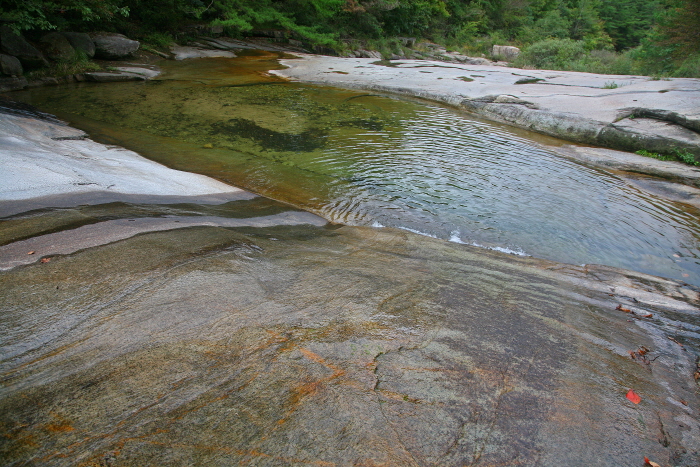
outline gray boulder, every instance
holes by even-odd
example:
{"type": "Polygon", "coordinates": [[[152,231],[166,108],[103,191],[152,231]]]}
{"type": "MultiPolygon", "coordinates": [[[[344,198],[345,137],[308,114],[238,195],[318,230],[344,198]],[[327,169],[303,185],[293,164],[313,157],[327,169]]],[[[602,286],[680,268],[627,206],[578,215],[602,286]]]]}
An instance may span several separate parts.
{"type": "Polygon", "coordinates": [[[140,44],[138,41],[132,40],[120,34],[108,33],[100,33],[92,36],[95,46],[95,57],[110,60],[116,60],[125,59],[131,56],[139,48],[140,44]]]}
{"type": "Polygon", "coordinates": [[[0,52],[16,57],[26,69],[45,67],[49,64],[40,51],[33,46],[22,36],[15,33],[7,24],[0,27],[0,52]]]}
{"type": "Polygon", "coordinates": [[[20,77],[23,73],[23,69],[20,61],[15,57],[8,55],[0,54],[0,74],[13,77],[20,77]]]}
{"type": "Polygon", "coordinates": [[[26,78],[22,77],[6,77],[0,76],[0,92],[6,92],[20,90],[24,89],[28,86],[28,82],[26,78]]]}
{"type": "Polygon", "coordinates": [[[75,56],[75,51],[68,40],[63,34],[56,32],[51,32],[42,37],[39,42],[44,54],[50,59],[55,61],[64,60],[72,60],[75,56]]]}
{"type": "Polygon", "coordinates": [[[504,60],[509,62],[514,60],[518,57],[521,52],[519,48],[511,46],[494,45],[492,49],[492,56],[495,58],[504,60]]]}
{"type": "Polygon", "coordinates": [[[401,37],[397,38],[401,41],[402,46],[410,48],[414,47],[416,43],[416,38],[414,37],[401,37]]]}
{"type": "Polygon", "coordinates": [[[382,56],[380,52],[376,51],[371,51],[362,49],[358,49],[360,50],[355,51],[355,56],[359,58],[373,58],[382,59],[382,56]]]}
{"type": "Polygon", "coordinates": [[[75,50],[83,53],[89,58],[93,58],[95,55],[95,44],[88,34],[84,33],[68,32],[63,32],[62,35],[68,40],[70,44],[75,50]]]}

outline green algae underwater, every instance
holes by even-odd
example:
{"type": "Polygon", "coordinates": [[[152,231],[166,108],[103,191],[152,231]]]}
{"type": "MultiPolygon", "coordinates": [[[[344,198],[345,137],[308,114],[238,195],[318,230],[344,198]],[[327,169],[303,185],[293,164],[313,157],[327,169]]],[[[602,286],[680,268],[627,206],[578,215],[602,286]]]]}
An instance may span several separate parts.
{"type": "MultiPolygon", "coordinates": [[[[290,167],[289,179],[269,188],[268,169],[249,169],[242,176],[286,203],[255,196],[216,205],[125,202],[35,210],[5,218],[0,225],[6,245],[58,235],[115,221],[177,219],[200,217],[249,221],[243,228],[211,225],[147,232],[114,242],[50,257],[50,261],[1,271],[0,454],[4,465],[96,466],[187,465],[329,466],[598,465],[639,466],[645,456],[662,465],[695,466],[700,458],[700,399],[694,373],[697,369],[699,316],[697,289],[684,283],[604,266],[575,266],[494,251],[392,228],[316,223],[255,227],[255,219],[275,218],[313,204],[321,214],[328,201],[321,186],[317,200],[293,202],[317,176],[305,179],[285,160],[273,166],[290,167]],[[631,388],[643,398],[638,405],[624,397],[631,388]],[[303,187],[282,196],[285,184],[303,187]],[[647,360],[629,356],[644,347],[647,360]]],[[[221,180],[246,162],[222,162],[209,154],[226,150],[208,133],[201,140],[165,145],[167,136],[150,136],[150,144],[183,159],[174,166],[200,163],[190,159],[196,152],[221,180]]],[[[267,152],[278,155],[292,145],[308,150],[305,132],[337,130],[299,125],[292,136],[278,135],[267,152]]],[[[342,119],[363,122],[341,127],[343,131],[388,131],[390,120],[346,114],[342,119]]],[[[251,108],[228,124],[246,134],[255,115],[251,108]]],[[[376,98],[382,105],[415,108],[415,103],[376,98]]],[[[378,222],[373,216],[357,224],[378,222]]],[[[149,146],[145,135],[137,145],[149,146]]]]}
{"type": "Polygon", "coordinates": [[[446,107],[360,92],[286,82],[266,72],[279,67],[276,53],[250,53],[235,59],[203,59],[161,62],[164,73],[159,79],[139,83],[83,84],[29,90],[12,94],[87,131],[97,140],[124,146],[172,168],[200,173],[320,215],[332,222],[350,225],[396,227],[451,241],[573,264],[604,264],[700,285],[700,209],[658,197],[615,173],[586,166],[561,157],[532,141],[533,134],[478,120],[446,107]]]}

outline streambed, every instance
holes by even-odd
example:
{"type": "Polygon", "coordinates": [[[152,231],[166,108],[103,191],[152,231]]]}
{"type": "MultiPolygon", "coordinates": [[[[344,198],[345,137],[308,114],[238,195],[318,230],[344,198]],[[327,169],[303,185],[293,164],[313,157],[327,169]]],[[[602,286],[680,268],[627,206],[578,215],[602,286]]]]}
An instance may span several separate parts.
{"type": "MultiPolygon", "coordinates": [[[[104,201],[107,190],[9,215],[0,221],[0,258],[9,251],[31,261],[0,270],[0,457],[5,465],[96,466],[188,465],[325,466],[445,466],[482,465],[537,466],[641,465],[645,456],[662,465],[695,467],[700,459],[698,352],[700,317],[698,289],[683,283],[603,266],[574,266],[459,244],[471,240],[454,226],[470,216],[451,200],[461,185],[445,189],[444,205],[424,181],[429,175],[437,187],[460,171],[481,174],[472,191],[491,180],[496,200],[501,186],[517,204],[519,179],[503,180],[483,155],[493,147],[504,148],[499,167],[547,185],[521,188],[524,193],[564,191],[580,178],[600,196],[633,190],[616,176],[558,159],[501,128],[461,120],[446,109],[351,92],[282,84],[257,84],[271,57],[252,56],[240,61],[184,62],[160,82],[72,89],[87,110],[61,114],[105,141],[118,141],[173,166],[204,172],[298,206],[241,193],[223,197],[130,196],[104,201]],[[203,99],[178,72],[206,65],[211,67],[199,90],[221,94],[223,82],[247,92],[277,92],[234,112],[242,100],[203,99]],[[547,173],[572,171],[567,183],[537,177],[527,158],[552,164],[547,173]],[[113,90],[130,106],[121,111],[89,96],[101,88],[113,90]],[[138,112],[139,104],[157,110],[176,97],[184,101],[161,121],[138,112]],[[435,154],[449,151],[469,131],[482,138],[451,153],[462,165],[435,154]],[[303,207],[357,226],[328,224],[298,208],[303,207]],[[451,141],[426,148],[421,133],[451,141]],[[190,114],[207,117],[208,125],[186,123],[190,114]],[[150,88],[171,90],[161,95],[133,94],[150,88]],[[452,122],[440,132],[433,113],[452,122]],[[121,118],[119,126],[95,118],[121,118]],[[415,229],[442,239],[400,230],[415,229]],[[425,119],[432,129],[418,131],[425,119]],[[631,389],[641,400],[626,398],[631,389]]],[[[61,106],[73,98],[58,87],[50,91],[61,106]]],[[[527,248],[522,245],[492,242],[497,248],[527,248]]]]}
{"type": "Polygon", "coordinates": [[[604,264],[700,284],[700,209],[661,198],[643,191],[614,173],[588,167],[560,157],[509,128],[470,118],[449,108],[358,92],[288,83],[264,72],[277,67],[274,54],[256,53],[234,59],[206,59],[162,63],[165,74],[157,80],[140,83],[120,83],[107,86],[84,84],[38,89],[12,94],[85,129],[100,140],[125,146],[173,168],[202,173],[321,215],[331,221],[350,225],[397,227],[448,240],[574,264],[604,264]]]}

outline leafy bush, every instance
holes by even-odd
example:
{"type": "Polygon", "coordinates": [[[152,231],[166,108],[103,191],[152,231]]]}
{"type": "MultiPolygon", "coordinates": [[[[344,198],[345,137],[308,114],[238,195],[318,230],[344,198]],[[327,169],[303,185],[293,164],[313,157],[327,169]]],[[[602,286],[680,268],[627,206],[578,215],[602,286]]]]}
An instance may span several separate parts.
{"type": "Polygon", "coordinates": [[[686,150],[676,148],[669,154],[663,154],[652,152],[645,150],[639,150],[635,152],[636,154],[647,157],[653,158],[664,161],[675,161],[682,162],[689,165],[694,166],[700,166],[700,162],[698,162],[695,156],[691,153],[686,150]]]}
{"type": "Polygon", "coordinates": [[[693,55],[683,61],[673,72],[673,76],[678,77],[700,78],[700,55],[693,55]]]}
{"type": "Polygon", "coordinates": [[[33,30],[45,31],[55,29],[81,29],[82,24],[89,23],[96,24],[110,20],[117,16],[129,16],[129,9],[119,0],[65,0],[61,1],[43,0],[3,0],[0,4],[0,18],[14,21],[11,26],[18,31],[33,30]]]}
{"type": "Polygon", "coordinates": [[[144,44],[152,46],[158,48],[168,48],[174,41],[173,37],[168,33],[152,33],[145,36],[142,41],[144,44]]]}
{"type": "Polygon", "coordinates": [[[76,51],[73,58],[61,60],[51,64],[49,68],[44,68],[27,73],[27,77],[31,80],[49,77],[61,77],[88,72],[101,70],[100,66],[94,62],[90,61],[84,52],[80,51],[76,51]]]}
{"type": "Polygon", "coordinates": [[[533,67],[541,69],[559,69],[564,70],[571,69],[574,61],[583,59],[586,53],[583,41],[577,41],[570,39],[548,39],[546,40],[537,42],[526,48],[514,62],[515,66],[522,67],[533,67]]]}

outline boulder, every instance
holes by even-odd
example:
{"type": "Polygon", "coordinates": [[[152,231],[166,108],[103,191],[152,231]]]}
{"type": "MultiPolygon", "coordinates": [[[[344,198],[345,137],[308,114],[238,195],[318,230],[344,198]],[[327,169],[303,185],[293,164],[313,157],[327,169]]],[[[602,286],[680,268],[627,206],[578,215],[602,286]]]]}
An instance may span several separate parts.
{"type": "Polygon", "coordinates": [[[246,34],[250,37],[264,37],[273,39],[278,40],[286,40],[288,36],[287,32],[283,30],[263,29],[255,29],[246,34]]]}
{"type": "Polygon", "coordinates": [[[6,77],[0,76],[0,92],[6,92],[20,90],[26,88],[28,85],[27,79],[23,77],[6,77]]]}
{"type": "Polygon", "coordinates": [[[8,55],[0,54],[0,74],[13,77],[20,77],[23,73],[23,69],[20,61],[15,57],[8,55]]]}
{"type": "Polygon", "coordinates": [[[63,32],[62,35],[68,40],[70,44],[75,50],[83,53],[89,58],[93,58],[95,54],[95,44],[88,34],[84,33],[68,32],[63,32]]]}
{"type": "Polygon", "coordinates": [[[380,52],[376,51],[371,51],[363,49],[358,49],[360,50],[355,51],[355,56],[359,58],[373,58],[382,59],[382,56],[380,52]]]}
{"type": "Polygon", "coordinates": [[[95,57],[110,60],[116,60],[125,59],[131,56],[139,48],[140,44],[138,41],[132,40],[120,34],[110,33],[101,33],[91,36],[95,45],[95,57]]]}
{"type": "Polygon", "coordinates": [[[465,63],[471,65],[493,65],[494,63],[489,60],[485,58],[479,57],[475,57],[477,58],[470,58],[463,63],[465,63]]]}
{"type": "Polygon", "coordinates": [[[22,36],[15,33],[7,24],[0,27],[0,52],[17,58],[25,68],[39,68],[44,66],[48,66],[48,62],[37,48],[33,46],[22,36]]]}
{"type": "Polygon", "coordinates": [[[400,37],[398,38],[401,43],[403,47],[413,48],[415,46],[416,42],[416,38],[414,37],[400,37]]]}
{"type": "Polygon", "coordinates": [[[520,53],[520,49],[512,46],[508,46],[494,45],[492,49],[492,56],[495,58],[504,60],[509,62],[514,60],[518,57],[520,53]]]}
{"type": "Polygon", "coordinates": [[[51,32],[41,37],[39,43],[44,53],[49,59],[54,61],[65,60],[70,60],[75,58],[75,51],[68,40],[63,34],[56,32],[51,32]]]}

